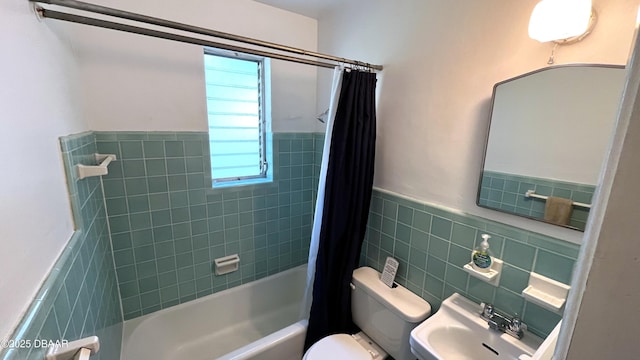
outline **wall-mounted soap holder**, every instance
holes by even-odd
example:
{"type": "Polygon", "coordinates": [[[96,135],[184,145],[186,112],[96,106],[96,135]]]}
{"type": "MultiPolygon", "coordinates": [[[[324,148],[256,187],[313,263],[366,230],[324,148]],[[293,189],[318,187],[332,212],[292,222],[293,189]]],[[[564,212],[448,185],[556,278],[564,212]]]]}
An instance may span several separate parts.
{"type": "Polygon", "coordinates": [[[222,275],[233,272],[238,270],[240,258],[237,254],[219,258],[214,260],[215,266],[215,271],[216,275],[222,275]]]}
{"type": "Polygon", "coordinates": [[[481,272],[477,270],[473,267],[471,262],[463,266],[463,269],[470,274],[475,277],[492,285],[497,287],[499,285],[500,279],[502,273],[503,261],[497,258],[492,258],[492,264],[490,270],[487,272],[481,272]]]}
{"type": "Polygon", "coordinates": [[[545,308],[556,312],[560,312],[564,305],[571,287],[563,283],[554,280],[533,272],[530,272],[529,286],[522,291],[523,297],[528,301],[545,308]]]}

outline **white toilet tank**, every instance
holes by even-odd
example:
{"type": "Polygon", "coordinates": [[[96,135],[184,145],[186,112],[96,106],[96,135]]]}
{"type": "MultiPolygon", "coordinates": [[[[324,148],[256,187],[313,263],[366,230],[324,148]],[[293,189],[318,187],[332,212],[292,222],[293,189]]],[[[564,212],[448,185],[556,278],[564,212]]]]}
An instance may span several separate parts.
{"type": "Polygon", "coordinates": [[[383,284],[377,271],[369,267],[360,267],[353,272],[352,309],[354,323],[360,327],[362,331],[394,358],[398,360],[406,360],[415,359],[410,350],[410,331],[431,314],[431,307],[429,303],[420,297],[401,286],[390,288],[383,284]]]}

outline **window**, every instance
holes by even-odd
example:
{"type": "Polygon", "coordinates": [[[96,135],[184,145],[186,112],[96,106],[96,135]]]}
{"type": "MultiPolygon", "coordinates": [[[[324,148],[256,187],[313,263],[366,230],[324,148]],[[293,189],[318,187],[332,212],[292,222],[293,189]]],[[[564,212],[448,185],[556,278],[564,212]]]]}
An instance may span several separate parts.
{"type": "Polygon", "coordinates": [[[265,81],[268,77],[268,59],[249,55],[207,49],[204,56],[207,105],[212,178],[213,186],[249,183],[253,181],[268,180],[267,143],[266,139],[268,123],[266,117],[269,96],[268,92],[269,86],[265,81]]]}

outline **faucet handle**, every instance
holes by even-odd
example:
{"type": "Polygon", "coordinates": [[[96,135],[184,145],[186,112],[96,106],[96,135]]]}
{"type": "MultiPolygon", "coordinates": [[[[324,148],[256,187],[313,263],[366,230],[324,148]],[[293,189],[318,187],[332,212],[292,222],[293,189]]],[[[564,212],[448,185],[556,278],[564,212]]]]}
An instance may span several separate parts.
{"type": "Polygon", "coordinates": [[[494,307],[492,304],[488,303],[481,303],[481,305],[483,308],[482,313],[481,311],[481,316],[487,319],[489,319],[493,316],[494,312],[494,307]]]}
{"type": "Polygon", "coordinates": [[[511,320],[511,324],[510,326],[513,331],[519,331],[523,323],[517,316],[511,320]]]}
{"type": "Polygon", "coordinates": [[[512,331],[517,332],[523,331],[527,329],[527,325],[521,321],[521,320],[516,313],[516,315],[511,321],[511,326],[510,326],[512,331]]]}

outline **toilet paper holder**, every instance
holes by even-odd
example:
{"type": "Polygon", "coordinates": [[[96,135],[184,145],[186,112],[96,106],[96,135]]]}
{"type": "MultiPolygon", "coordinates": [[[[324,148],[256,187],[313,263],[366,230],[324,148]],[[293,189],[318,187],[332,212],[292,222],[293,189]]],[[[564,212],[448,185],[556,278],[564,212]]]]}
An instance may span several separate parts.
{"type": "Polygon", "coordinates": [[[73,341],[59,345],[51,345],[45,355],[45,360],[89,360],[90,356],[96,354],[100,348],[99,338],[96,336],[89,337],[73,341]]]}

